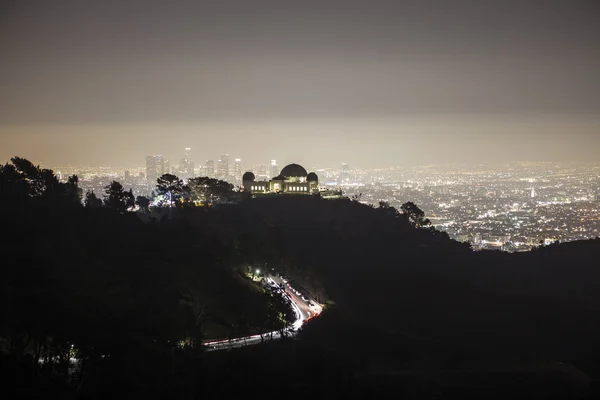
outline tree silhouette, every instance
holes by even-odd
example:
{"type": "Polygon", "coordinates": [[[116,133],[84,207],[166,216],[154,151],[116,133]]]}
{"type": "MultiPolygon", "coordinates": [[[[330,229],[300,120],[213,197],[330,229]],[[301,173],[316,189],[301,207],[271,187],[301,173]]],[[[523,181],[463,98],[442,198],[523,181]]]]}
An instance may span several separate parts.
{"type": "Polygon", "coordinates": [[[58,181],[51,171],[52,170],[42,169],[26,159],[18,157],[13,157],[11,160],[17,172],[21,175],[23,180],[27,182],[28,190],[28,195],[31,197],[37,197],[43,195],[45,191],[54,187],[58,184],[58,181]]]}
{"type": "Polygon", "coordinates": [[[377,209],[378,211],[386,214],[394,218],[401,218],[402,216],[395,207],[391,206],[387,201],[381,201],[378,203],[379,207],[377,209]]]}
{"type": "Polygon", "coordinates": [[[84,202],[84,206],[87,208],[94,209],[101,208],[102,206],[102,200],[98,198],[95,194],[93,190],[91,191],[87,191],[85,197],[84,202]]]}
{"type": "Polygon", "coordinates": [[[0,167],[0,205],[19,204],[23,204],[30,200],[28,183],[19,172],[14,164],[8,164],[8,163],[0,167]]]}
{"type": "Polygon", "coordinates": [[[66,193],[69,200],[77,204],[81,204],[82,196],[82,189],[78,186],[79,182],[79,179],[77,175],[71,175],[68,179],[66,186],[66,193]]]}
{"type": "Polygon", "coordinates": [[[265,328],[269,331],[280,331],[281,335],[283,336],[287,328],[295,321],[296,317],[295,311],[291,305],[289,300],[276,290],[272,288],[267,288],[266,293],[267,297],[269,300],[266,312],[265,328]]]}
{"type": "Polygon", "coordinates": [[[184,185],[182,189],[182,192],[180,200],[176,205],[177,206],[183,208],[192,208],[196,207],[193,196],[192,197],[191,189],[189,185],[184,185]]]}
{"type": "Polygon", "coordinates": [[[149,210],[150,201],[147,197],[143,196],[137,196],[136,200],[136,204],[144,211],[148,212],[149,210]]]}
{"type": "Polygon", "coordinates": [[[225,202],[231,200],[233,193],[234,186],[231,184],[225,181],[207,177],[197,177],[189,180],[188,184],[193,199],[201,201],[207,204],[225,202]]]}
{"type": "Polygon", "coordinates": [[[107,208],[116,210],[120,212],[124,212],[133,207],[135,203],[134,196],[131,189],[129,191],[125,191],[123,187],[118,181],[113,181],[105,187],[105,193],[104,204],[107,208]]]}
{"type": "Polygon", "coordinates": [[[158,178],[156,186],[158,194],[164,196],[168,196],[170,206],[173,206],[174,203],[180,200],[184,193],[184,186],[183,181],[176,176],[171,174],[164,174],[158,178]]]}
{"type": "Polygon", "coordinates": [[[405,202],[401,207],[402,212],[406,215],[410,224],[415,227],[419,228],[423,228],[431,226],[430,220],[426,218],[424,213],[417,205],[412,202],[405,202]]]}
{"type": "Polygon", "coordinates": [[[68,178],[68,183],[60,183],[52,170],[47,169],[43,169],[26,159],[18,157],[11,158],[11,163],[0,167],[0,200],[1,204],[19,204],[23,205],[32,202],[44,202],[51,208],[66,206],[81,205],[81,190],[78,186],[78,179],[75,175],[68,178]]]}

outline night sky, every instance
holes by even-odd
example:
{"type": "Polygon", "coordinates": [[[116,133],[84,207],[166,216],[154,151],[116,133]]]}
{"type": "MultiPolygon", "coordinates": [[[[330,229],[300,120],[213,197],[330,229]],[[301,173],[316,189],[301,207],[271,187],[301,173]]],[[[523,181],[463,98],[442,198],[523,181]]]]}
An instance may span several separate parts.
{"type": "Polygon", "coordinates": [[[299,162],[312,166],[337,164],[344,161],[356,167],[515,160],[600,161],[600,3],[596,0],[440,1],[259,1],[255,0],[185,1],[122,0],[114,1],[0,0],[0,162],[16,154],[44,164],[88,163],[127,166],[143,163],[147,154],[162,154],[176,161],[183,156],[183,147],[192,147],[197,164],[226,152],[250,165],[276,158],[280,163],[299,162]]]}

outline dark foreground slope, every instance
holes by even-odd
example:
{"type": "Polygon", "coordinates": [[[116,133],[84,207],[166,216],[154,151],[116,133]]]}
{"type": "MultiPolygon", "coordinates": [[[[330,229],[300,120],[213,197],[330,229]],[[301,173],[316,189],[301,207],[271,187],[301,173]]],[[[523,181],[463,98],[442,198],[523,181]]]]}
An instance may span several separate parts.
{"type": "Polygon", "coordinates": [[[369,398],[390,391],[403,398],[488,398],[534,393],[546,398],[589,393],[598,377],[600,319],[597,263],[600,241],[590,241],[549,247],[526,254],[478,253],[438,232],[413,227],[403,216],[388,208],[374,208],[347,200],[325,200],[312,197],[277,196],[207,209],[168,210],[163,219],[139,218],[134,214],[55,203],[14,204],[1,210],[3,252],[1,291],[2,384],[6,390],[27,397],[46,393],[62,397],[140,397],[201,398],[286,397],[369,398]],[[264,272],[283,273],[303,289],[330,306],[323,315],[306,326],[298,340],[223,353],[203,354],[198,347],[181,350],[175,344],[183,339],[196,340],[219,329],[228,336],[268,328],[279,322],[271,302],[241,278],[249,266],[264,272]],[[67,362],[72,344],[77,357],[85,360],[83,373],[70,375],[67,362]],[[58,357],[64,362],[43,368],[36,363],[41,351],[58,357]]]}
{"type": "Polygon", "coordinates": [[[597,289],[600,281],[597,259],[600,254],[600,241],[596,240],[552,246],[524,254],[509,254],[497,252],[472,252],[463,244],[450,240],[444,234],[416,229],[386,211],[345,200],[334,201],[309,198],[272,198],[248,202],[233,211],[235,227],[250,222],[268,227],[261,240],[274,242],[278,267],[287,270],[301,282],[317,287],[344,312],[363,323],[388,333],[426,340],[452,350],[452,360],[444,359],[444,363],[550,362],[555,361],[573,362],[595,372],[600,355],[598,340],[600,332],[600,293],[597,289]]]}

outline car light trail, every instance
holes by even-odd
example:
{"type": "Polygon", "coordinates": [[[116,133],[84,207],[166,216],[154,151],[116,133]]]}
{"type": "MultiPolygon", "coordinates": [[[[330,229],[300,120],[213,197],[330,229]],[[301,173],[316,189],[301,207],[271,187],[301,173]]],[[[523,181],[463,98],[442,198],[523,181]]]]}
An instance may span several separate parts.
{"type": "MultiPolygon", "coordinates": [[[[213,351],[226,349],[261,343],[266,336],[275,339],[281,338],[282,336],[280,331],[273,331],[262,334],[258,334],[245,337],[219,340],[202,343],[207,347],[206,351],[213,351]]],[[[270,277],[267,277],[267,281],[279,291],[283,296],[289,300],[296,315],[296,321],[290,326],[292,327],[283,330],[292,336],[297,333],[304,323],[313,318],[319,315],[320,311],[316,310],[307,311],[308,316],[307,318],[303,318],[301,309],[291,296],[278,284],[270,277]]],[[[291,287],[288,282],[289,288],[291,292],[296,293],[300,296],[300,293],[291,287]]],[[[283,282],[287,284],[287,280],[282,279],[283,282]]]]}

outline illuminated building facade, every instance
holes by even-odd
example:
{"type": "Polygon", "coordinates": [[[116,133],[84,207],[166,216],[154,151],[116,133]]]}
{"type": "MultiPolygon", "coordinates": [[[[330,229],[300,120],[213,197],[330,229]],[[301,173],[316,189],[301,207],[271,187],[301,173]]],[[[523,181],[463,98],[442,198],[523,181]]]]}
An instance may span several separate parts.
{"type": "Polygon", "coordinates": [[[251,172],[246,172],[243,177],[243,187],[245,191],[255,194],[267,193],[306,194],[312,194],[318,192],[318,176],[313,172],[309,173],[301,166],[297,164],[290,164],[283,168],[279,174],[268,181],[267,180],[257,181],[255,175],[251,172]]]}
{"type": "Polygon", "coordinates": [[[235,159],[234,162],[233,169],[233,173],[234,181],[239,185],[240,180],[242,176],[242,168],[241,159],[235,159]]]}
{"type": "Polygon", "coordinates": [[[224,180],[228,180],[229,170],[229,158],[228,154],[222,154],[220,160],[218,160],[217,165],[217,178],[224,180]]]}
{"type": "Polygon", "coordinates": [[[206,160],[205,165],[205,175],[209,177],[214,177],[215,173],[215,165],[214,160],[206,160]]]}
{"type": "Polygon", "coordinates": [[[164,156],[158,155],[150,155],[146,157],[146,173],[147,181],[152,184],[156,183],[157,178],[166,173],[165,170],[166,162],[163,157],[164,156]]]}

